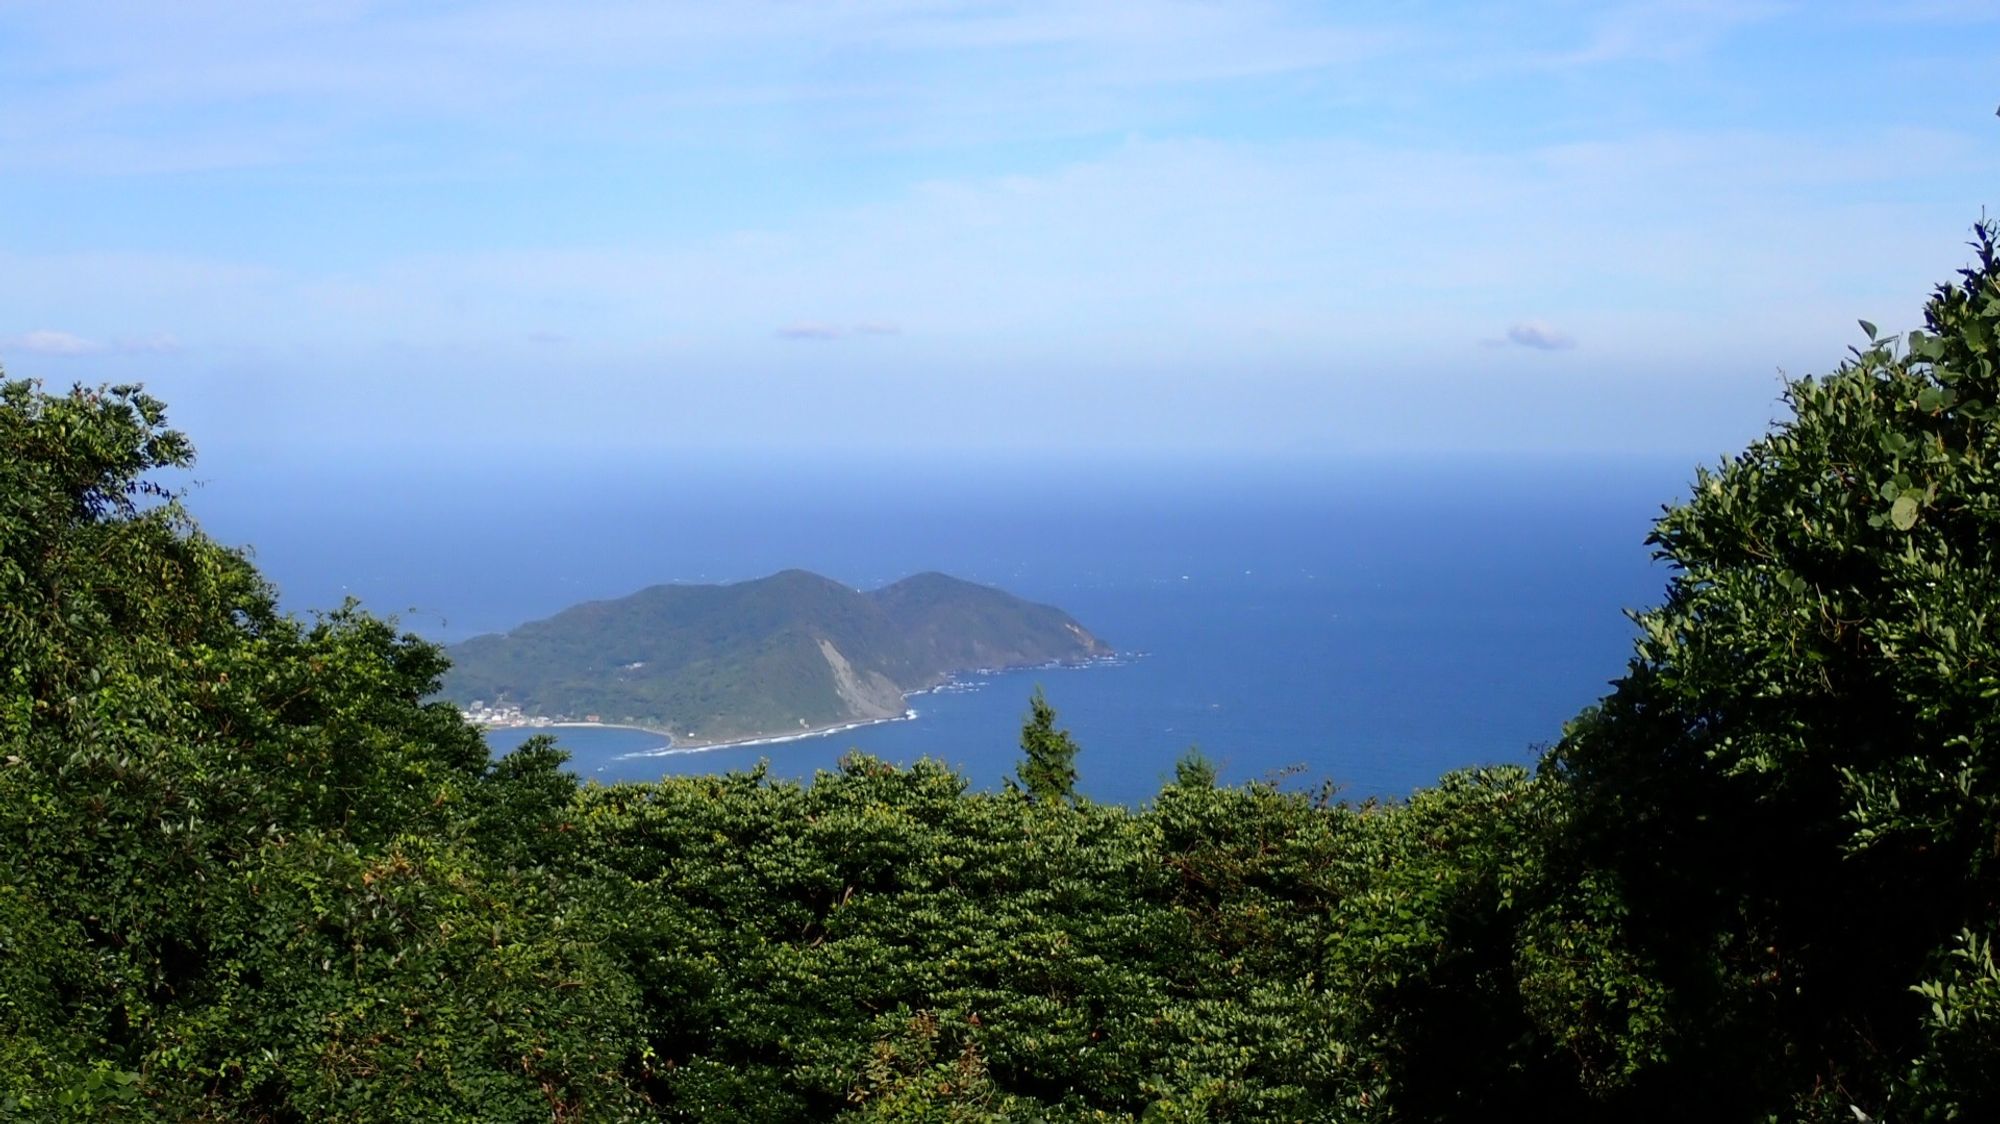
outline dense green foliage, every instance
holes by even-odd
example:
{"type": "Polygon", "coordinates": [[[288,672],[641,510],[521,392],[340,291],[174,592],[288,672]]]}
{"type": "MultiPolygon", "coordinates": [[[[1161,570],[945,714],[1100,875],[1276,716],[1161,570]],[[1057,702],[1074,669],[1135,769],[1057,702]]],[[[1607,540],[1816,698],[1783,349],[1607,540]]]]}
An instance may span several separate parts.
{"type": "Polygon", "coordinates": [[[1619,1000],[1569,1028],[1595,1079],[1653,1104],[1668,1096],[1693,1106],[1770,1103],[1791,1089],[1839,1120],[1847,1102],[1898,1120],[1991,1102],[2000,1065],[1958,1066],[1947,1080],[1937,1049],[1991,1046],[1992,986],[1985,941],[2000,919],[2000,762],[1987,757],[2000,725],[2000,278],[1991,225],[1977,228],[1979,264],[1928,302],[1925,328],[1902,341],[1874,338],[1835,374],[1790,385],[1791,422],[1695,484],[1693,498],[1661,519],[1652,540],[1678,568],[1664,606],[1643,616],[1638,657],[1612,697],[1573,723],[1548,770],[1566,797],[1567,823],[1549,858],[1589,889],[1547,905],[1604,957],[1594,978],[1549,980],[1568,995],[1583,986],[1619,1000]],[[1663,1085],[1666,1063],[1703,1067],[1701,1090],[1663,1085]]]}
{"type": "Polygon", "coordinates": [[[774,734],[902,714],[905,695],[971,670],[1082,660],[1111,652],[1063,611],[941,574],[926,572],[865,594],[806,571],[791,570],[763,579],[726,585],[662,585],[611,601],[585,603],[501,635],[481,636],[452,647],[443,692],[455,702],[510,702],[531,715],[604,718],[670,730],[685,740],[706,741],[774,734]]]}
{"type": "Polygon", "coordinates": [[[439,650],[348,607],[306,623],[283,615],[243,557],[206,539],[148,473],[189,462],[157,403],[130,387],[51,395],[26,382],[0,383],[0,1112],[35,1119],[1315,1120],[1984,1120],[2000,1111],[2000,773],[1987,758],[2000,688],[2000,262],[1982,225],[1976,266],[1931,299],[1924,331],[1870,342],[1832,374],[1791,385],[1792,420],[1698,481],[1651,540],[1677,571],[1614,692],[1572,724],[1538,769],[1469,770],[1394,804],[1352,806],[1257,785],[1226,789],[1194,753],[1147,808],[1104,807],[1074,796],[1077,750],[1038,695],[1024,727],[1020,788],[981,794],[929,762],[904,771],[858,756],[806,787],[751,774],[579,787],[545,739],[495,762],[450,705],[428,702],[446,668],[439,650]]]}

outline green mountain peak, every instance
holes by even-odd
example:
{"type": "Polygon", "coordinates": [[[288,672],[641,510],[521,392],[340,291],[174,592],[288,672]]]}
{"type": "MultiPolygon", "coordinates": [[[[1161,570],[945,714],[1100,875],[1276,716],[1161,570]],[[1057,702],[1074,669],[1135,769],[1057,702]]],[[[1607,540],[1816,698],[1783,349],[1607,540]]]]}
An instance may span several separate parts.
{"type": "Polygon", "coordinates": [[[808,570],[788,569],[761,579],[721,585],[656,585],[618,599],[583,603],[502,634],[473,638],[450,649],[454,665],[443,681],[442,694],[460,704],[512,705],[528,716],[628,723],[666,730],[682,743],[703,743],[786,734],[899,716],[906,696],[967,672],[1086,660],[1111,654],[1112,650],[1061,609],[1022,600],[1001,590],[934,572],[920,573],[866,594],[808,570]]]}

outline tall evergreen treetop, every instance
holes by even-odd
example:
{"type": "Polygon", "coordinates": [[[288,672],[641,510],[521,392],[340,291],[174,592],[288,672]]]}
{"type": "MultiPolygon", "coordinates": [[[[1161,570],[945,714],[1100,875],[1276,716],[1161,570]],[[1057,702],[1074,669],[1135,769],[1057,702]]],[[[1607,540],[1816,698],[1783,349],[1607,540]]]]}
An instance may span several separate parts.
{"type": "Polygon", "coordinates": [[[1038,685],[1030,701],[1031,712],[1021,732],[1021,747],[1025,756],[1020,771],[1020,780],[1031,798],[1042,802],[1074,800],[1077,775],[1075,764],[1078,747],[1067,730],[1056,728],[1056,713],[1038,685]]]}

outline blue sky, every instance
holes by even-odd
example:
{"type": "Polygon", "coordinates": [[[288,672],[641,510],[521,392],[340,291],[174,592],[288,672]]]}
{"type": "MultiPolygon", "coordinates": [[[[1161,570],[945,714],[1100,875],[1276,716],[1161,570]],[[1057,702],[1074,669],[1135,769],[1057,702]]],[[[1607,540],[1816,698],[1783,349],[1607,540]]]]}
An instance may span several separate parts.
{"type": "Polygon", "coordinates": [[[1740,445],[1773,417],[1779,374],[1828,370],[1857,339],[1856,318],[1907,328],[1929,288],[1964,262],[1967,225],[2000,199],[2000,6],[1986,1],[1291,4],[1280,0],[957,3],[921,0],[412,4],[0,2],[0,365],[54,382],[144,379],[221,465],[405,455],[413,448],[460,460],[698,452],[962,457],[1082,453],[1157,457],[1646,453],[1706,458],[1740,445]]]}

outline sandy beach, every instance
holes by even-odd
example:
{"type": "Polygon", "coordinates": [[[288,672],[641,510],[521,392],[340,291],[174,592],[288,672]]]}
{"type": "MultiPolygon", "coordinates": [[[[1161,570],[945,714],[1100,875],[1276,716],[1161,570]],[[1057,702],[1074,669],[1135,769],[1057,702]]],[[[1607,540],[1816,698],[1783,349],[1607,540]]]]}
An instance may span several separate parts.
{"type": "MultiPolygon", "coordinates": [[[[754,736],[741,738],[676,744],[669,732],[629,726],[620,728],[642,729],[668,737],[670,743],[664,747],[621,755],[625,758],[648,757],[698,753],[714,750],[786,743],[829,736],[853,730],[887,723],[911,720],[918,717],[918,712],[911,708],[902,714],[877,719],[849,722],[809,728],[793,733],[754,736]]],[[[570,725],[613,725],[605,724],[571,723],[570,725]]]]}
{"type": "Polygon", "coordinates": [[[909,709],[902,714],[876,719],[817,726],[791,733],[759,735],[729,739],[680,741],[669,730],[629,723],[573,721],[553,722],[530,726],[491,726],[486,728],[505,729],[521,728],[537,730],[586,729],[626,729],[651,734],[667,739],[668,745],[659,748],[619,755],[624,758],[663,756],[696,753],[749,746],[772,745],[829,736],[857,729],[886,723],[911,720],[919,716],[917,710],[909,709]]]}

